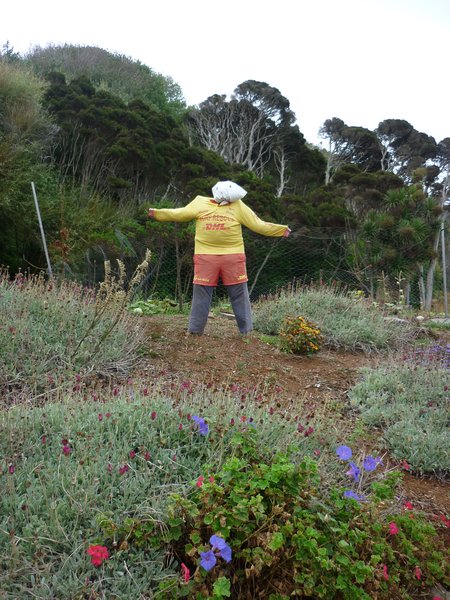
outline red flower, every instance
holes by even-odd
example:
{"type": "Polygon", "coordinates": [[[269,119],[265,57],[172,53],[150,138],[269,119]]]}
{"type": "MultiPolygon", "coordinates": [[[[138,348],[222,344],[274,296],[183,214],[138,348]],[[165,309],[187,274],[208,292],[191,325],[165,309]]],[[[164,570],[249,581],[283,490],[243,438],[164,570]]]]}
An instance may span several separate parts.
{"type": "Polygon", "coordinates": [[[387,565],[384,564],[383,567],[383,574],[382,572],[383,577],[387,582],[389,578],[387,565]]]}
{"type": "Polygon", "coordinates": [[[97,567],[101,566],[103,561],[109,558],[109,553],[106,547],[99,545],[92,545],[88,548],[87,552],[91,557],[91,563],[97,567]]]}
{"type": "Polygon", "coordinates": [[[394,522],[390,522],[392,523],[389,523],[389,534],[392,535],[396,535],[399,531],[399,530],[397,526],[394,522]]]}
{"type": "Polygon", "coordinates": [[[156,419],[157,415],[156,411],[152,411],[150,417],[151,415],[151,419],[154,420],[156,419]]]}
{"type": "Polygon", "coordinates": [[[203,476],[199,476],[196,483],[196,486],[200,488],[201,487],[202,487],[204,481],[204,477],[203,476]]]}
{"type": "Polygon", "coordinates": [[[416,566],[415,569],[415,577],[419,580],[421,580],[422,576],[422,572],[419,566],[416,566]]]}
{"type": "Polygon", "coordinates": [[[14,474],[15,470],[15,465],[12,463],[11,463],[8,468],[9,475],[10,474],[14,474]]]}
{"type": "Polygon", "coordinates": [[[400,463],[400,467],[405,470],[410,470],[410,465],[404,460],[403,459],[400,463]]]}
{"type": "Polygon", "coordinates": [[[181,563],[181,568],[184,582],[187,583],[189,582],[190,578],[190,571],[188,567],[183,563],[181,563]]]}
{"type": "Polygon", "coordinates": [[[70,454],[72,450],[69,445],[65,444],[66,445],[63,445],[62,451],[66,456],[70,454]]]}
{"type": "Polygon", "coordinates": [[[126,464],[119,468],[119,474],[122,475],[126,473],[129,469],[129,468],[128,464],[126,464]]]}
{"type": "Polygon", "coordinates": [[[46,435],[42,435],[41,438],[41,440],[42,444],[46,444],[47,440],[47,436],[46,435]]]}
{"type": "Polygon", "coordinates": [[[108,412],[105,414],[106,418],[110,418],[111,414],[111,413],[108,412]]]}
{"type": "Polygon", "coordinates": [[[180,432],[183,428],[183,426],[181,422],[178,427],[178,429],[180,432]]]}
{"type": "Polygon", "coordinates": [[[103,415],[102,413],[98,413],[98,420],[101,421],[103,420],[103,415]]]}
{"type": "Polygon", "coordinates": [[[215,479],[214,476],[210,476],[209,478],[209,482],[212,483],[214,483],[215,479]]]}

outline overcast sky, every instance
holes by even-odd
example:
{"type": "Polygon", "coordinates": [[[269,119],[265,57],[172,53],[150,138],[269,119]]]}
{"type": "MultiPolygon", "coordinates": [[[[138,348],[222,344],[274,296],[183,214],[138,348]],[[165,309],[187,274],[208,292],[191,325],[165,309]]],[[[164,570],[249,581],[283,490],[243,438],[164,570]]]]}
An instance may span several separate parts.
{"type": "Polygon", "coordinates": [[[58,0],[4,2],[0,14],[0,46],[7,42],[23,55],[36,45],[62,44],[93,45],[137,59],[159,73],[172,77],[180,86],[188,104],[198,104],[214,93],[230,95],[237,85],[248,79],[263,81],[278,89],[290,102],[301,131],[309,142],[318,143],[317,131],[327,118],[338,117],[347,123],[373,129],[385,118],[401,118],[439,141],[450,134],[450,0],[224,0],[220,2],[213,0],[74,0],[69,3],[58,0]]]}

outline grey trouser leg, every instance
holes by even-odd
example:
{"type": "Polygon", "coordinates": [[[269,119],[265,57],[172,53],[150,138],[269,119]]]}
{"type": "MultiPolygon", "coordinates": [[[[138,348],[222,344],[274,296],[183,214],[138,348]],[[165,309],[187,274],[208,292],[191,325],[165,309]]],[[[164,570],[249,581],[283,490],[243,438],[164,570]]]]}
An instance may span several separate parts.
{"type": "Polygon", "coordinates": [[[247,283],[246,282],[234,285],[226,286],[239,330],[241,334],[249,333],[253,328],[250,302],[247,283]]]}
{"type": "Polygon", "coordinates": [[[193,284],[193,292],[191,308],[188,327],[188,332],[198,334],[202,334],[206,325],[210,308],[214,286],[206,286],[195,284],[193,284]]]}

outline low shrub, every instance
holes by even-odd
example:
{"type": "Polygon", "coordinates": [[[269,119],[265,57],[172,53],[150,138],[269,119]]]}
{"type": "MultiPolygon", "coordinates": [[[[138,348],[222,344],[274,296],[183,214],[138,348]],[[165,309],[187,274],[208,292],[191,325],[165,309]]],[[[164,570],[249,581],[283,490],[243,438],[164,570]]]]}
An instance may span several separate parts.
{"type": "Polygon", "coordinates": [[[260,299],[253,305],[254,325],[256,330],[269,335],[278,335],[281,330],[284,319],[291,314],[301,315],[317,324],[324,338],[324,345],[330,348],[351,351],[363,351],[368,353],[402,346],[415,337],[417,328],[407,322],[387,320],[381,310],[363,299],[353,297],[335,288],[323,286],[319,287],[297,287],[281,290],[278,294],[260,299]]]}
{"type": "Polygon", "coordinates": [[[10,404],[45,393],[49,395],[63,382],[71,379],[76,375],[115,372],[126,373],[135,360],[143,336],[141,327],[126,310],[129,294],[144,272],[149,261],[144,261],[137,269],[126,292],[124,286],[125,273],[122,266],[118,279],[112,275],[110,266],[106,263],[105,278],[97,290],[84,288],[77,284],[65,281],[59,282],[48,281],[42,276],[25,276],[18,274],[12,282],[6,272],[0,273],[0,311],[2,315],[0,326],[0,391],[6,404],[10,404]]]}
{"type": "Polygon", "coordinates": [[[284,351],[290,353],[309,356],[319,351],[323,339],[319,328],[315,324],[301,316],[296,317],[288,316],[284,320],[279,334],[280,340],[280,348],[284,351]]]}
{"type": "Polygon", "coordinates": [[[393,457],[399,460],[406,460],[412,468],[420,473],[447,473],[450,465],[449,455],[450,441],[450,432],[448,428],[448,410],[449,396],[447,354],[423,351],[399,357],[375,369],[365,369],[362,373],[362,380],[349,391],[350,403],[359,410],[362,418],[366,424],[378,428],[393,457]]]}
{"type": "Polygon", "coordinates": [[[194,387],[190,382],[167,382],[151,380],[147,387],[138,387],[131,383],[102,392],[97,389],[91,394],[85,389],[72,393],[73,399],[41,407],[17,406],[0,413],[0,588],[10,598],[26,597],[32,593],[35,599],[94,597],[105,600],[151,597],[161,579],[178,571],[178,566],[160,545],[148,545],[148,538],[167,526],[167,503],[171,493],[185,494],[194,482],[209,478],[235,451],[229,443],[235,432],[256,428],[267,446],[283,448],[294,442],[298,450],[311,455],[318,442],[316,432],[300,433],[293,418],[289,422],[282,412],[255,408],[255,398],[242,399],[243,390],[237,386],[223,392],[194,387]],[[109,558],[104,560],[101,573],[91,561],[87,551],[91,545],[105,546],[103,528],[108,522],[114,525],[108,541],[109,558]]]}
{"type": "Polygon", "coordinates": [[[374,492],[371,501],[361,502],[342,490],[335,489],[325,496],[321,491],[317,463],[306,457],[296,463],[286,454],[261,452],[261,442],[253,431],[238,435],[231,441],[239,452],[224,463],[220,470],[194,490],[189,497],[175,495],[169,510],[168,530],[160,536],[163,542],[171,541],[173,552],[182,566],[183,578],[170,578],[159,587],[168,597],[249,598],[287,599],[292,597],[337,598],[359,600],[408,598],[410,594],[431,586],[445,577],[445,549],[439,542],[434,528],[417,515],[401,513],[389,516],[386,499],[380,502],[374,492]]]}

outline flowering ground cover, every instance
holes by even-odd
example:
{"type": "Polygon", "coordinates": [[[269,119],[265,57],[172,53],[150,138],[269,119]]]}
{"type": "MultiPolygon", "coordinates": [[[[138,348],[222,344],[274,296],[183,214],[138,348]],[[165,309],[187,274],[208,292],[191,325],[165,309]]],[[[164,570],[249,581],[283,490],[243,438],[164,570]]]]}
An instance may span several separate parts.
{"type": "Polygon", "coordinates": [[[450,526],[448,500],[442,480],[415,478],[416,466],[404,456],[392,456],[379,430],[364,422],[348,401],[348,393],[360,380],[360,366],[376,367],[379,357],[322,349],[310,357],[286,355],[258,335],[238,336],[234,322],[217,317],[210,319],[205,337],[185,336],[186,317],[157,315],[137,321],[146,337],[140,367],[122,378],[119,373],[99,378],[76,373],[38,402],[10,402],[0,413],[0,475],[3,492],[0,498],[0,589],[6,598],[37,598],[104,599],[201,597],[220,598],[260,597],[275,600],[291,597],[407,599],[445,598],[445,544],[450,526]]]}

